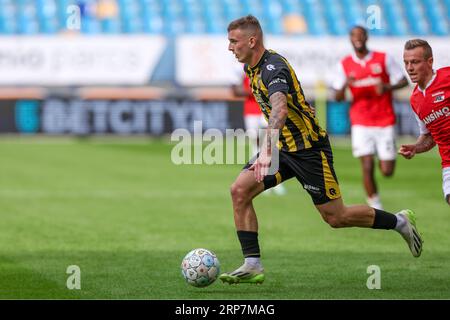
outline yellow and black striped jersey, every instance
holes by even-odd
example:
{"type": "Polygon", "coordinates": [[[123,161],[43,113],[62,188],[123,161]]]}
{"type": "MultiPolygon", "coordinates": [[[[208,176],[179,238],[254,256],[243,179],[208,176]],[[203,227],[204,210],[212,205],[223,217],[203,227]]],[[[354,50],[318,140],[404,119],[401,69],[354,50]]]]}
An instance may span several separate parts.
{"type": "Polygon", "coordinates": [[[313,147],[320,144],[328,139],[326,131],[321,128],[311,109],[305,97],[299,81],[293,69],[285,58],[271,50],[266,50],[257,65],[253,67],[245,65],[244,69],[249,78],[253,94],[267,120],[269,119],[272,108],[270,104],[269,97],[276,92],[283,92],[287,98],[288,113],[285,124],[280,133],[278,148],[283,151],[292,152],[313,147]]]}

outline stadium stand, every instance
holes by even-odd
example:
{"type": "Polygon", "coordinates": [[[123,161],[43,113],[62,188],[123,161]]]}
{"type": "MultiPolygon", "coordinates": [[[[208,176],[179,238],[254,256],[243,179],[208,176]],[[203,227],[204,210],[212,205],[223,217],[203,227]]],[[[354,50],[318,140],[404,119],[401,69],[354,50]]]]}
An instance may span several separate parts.
{"type": "Polygon", "coordinates": [[[241,0],[71,0],[0,0],[0,34],[7,35],[53,34],[66,31],[66,25],[69,5],[76,5],[80,8],[81,24],[81,32],[85,34],[94,34],[141,33],[170,35],[186,33],[191,34],[223,34],[229,21],[243,15],[251,13],[258,16],[267,34],[281,34],[294,33],[318,36],[327,35],[344,35],[352,25],[365,21],[367,15],[366,8],[376,4],[382,13],[382,28],[370,30],[374,36],[386,36],[425,35],[446,36],[450,35],[450,0],[343,0],[339,1],[329,0],[263,0],[259,1],[241,0]],[[299,27],[293,32],[292,23],[279,23],[288,17],[292,20],[295,15],[300,21],[295,22],[299,27]]]}

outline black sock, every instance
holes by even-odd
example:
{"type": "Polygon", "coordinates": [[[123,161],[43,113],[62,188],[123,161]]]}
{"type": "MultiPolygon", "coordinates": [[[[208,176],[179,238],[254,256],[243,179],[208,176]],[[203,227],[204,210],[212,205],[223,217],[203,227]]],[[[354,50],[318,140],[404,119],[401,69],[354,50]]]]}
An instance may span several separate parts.
{"type": "Polygon", "coordinates": [[[258,234],[257,232],[247,231],[237,231],[237,233],[239,240],[241,244],[242,251],[245,258],[250,257],[260,257],[260,252],[258,240],[258,234]]]}
{"type": "Polygon", "coordinates": [[[397,217],[393,214],[377,209],[374,208],[375,212],[375,216],[374,223],[372,227],[374,229],[387,229],[387,230],[395,228],[397,223],[397,217]]]}

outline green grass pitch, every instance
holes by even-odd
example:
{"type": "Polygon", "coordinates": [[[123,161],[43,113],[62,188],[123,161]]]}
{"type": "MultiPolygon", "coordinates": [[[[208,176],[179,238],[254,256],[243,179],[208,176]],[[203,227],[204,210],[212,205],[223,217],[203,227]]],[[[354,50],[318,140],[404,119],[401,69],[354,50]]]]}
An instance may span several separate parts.
{"type": "MultiPolygon", "coordinates": [[[[222,271],[232,270],[241,264],[242,258],[233,223],[229,186],[240,171],[241,165],[173,165],[170,159],[171,145],[164,140],[101,138],[90,139],[9,137],[0,139],[0,299],[450,299],[450,212],[442,197],[440,160],[436,150],[409,161],[399,158],[395,177],[388,179],[377,175],[385,208],[394,212],[404,208],[414,209],[418,218],[418,228],[425,235],[424,251],[420,259],[413,258],[400,235],[392,231],[351,228],[333,229],[323,222],[308,196],[295,179],[286,183],[288,194],[284,196],[267,195],[258,197],[255,202],[260,224],[260,243],[267,281],[262,285],[229,285],[216,282],[207,288],[199,289],[187,285],[181,277],[180,264],[185,254],[193,248],[204,247],[215,252],[221,262],[222,271]],[[369,265],[378,265],[381,270],[381,290],[369,290],[366,286],[369,265]],[[66,286],[69,265],[78,265],[81,271],[81,290],[69,290],[66,286]]],[[[364,199],[359,162],[352,158],[348,140],[334,143],[335,166],[346,203],[362,203],[364,199]]]]}

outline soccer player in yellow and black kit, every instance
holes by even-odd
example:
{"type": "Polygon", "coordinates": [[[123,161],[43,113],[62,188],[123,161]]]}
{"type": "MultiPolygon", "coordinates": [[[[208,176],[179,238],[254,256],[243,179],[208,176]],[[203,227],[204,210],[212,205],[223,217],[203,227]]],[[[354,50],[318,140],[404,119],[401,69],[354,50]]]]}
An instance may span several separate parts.
{"type": "Polygon", "coordinates": [[[372,208],[366,205],[345,206],[342,199],[337,177],[334,171],[332,151],[326,131],[321,128],[304,96],[300,83],[294,71],[285,58],[273,51],[264,48],[262,30],[257,19],[250,15],[231,22],[228,27],[229,50],[235,55],[238,61],[245,64],[245,71],[249,77],[253,93],[268,122],[267,133],[256,159],[253,163],[248,163],[232,185],[231,190],[235,224],[245,260],[244,264],[235,271],[219,275],[222,281],[230,283],[262,283],[265,277],[260,259],[260,252],[258,240],[258,223],[252,199],[265,190],[294,177],[300,182],[310,195],[322,217],[332,228],[353,227],[362,227],[378,229],[393,229],[399,232],[406,241],[413,256],[420,256],[422,249],[422,239],[416,227],[414,213],[410,210],[403,210],[395,214],[372,208]],[[270,172],[272,163],[278,163],[277,170],[270,172]]]}

